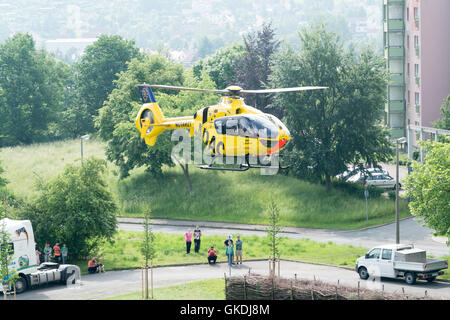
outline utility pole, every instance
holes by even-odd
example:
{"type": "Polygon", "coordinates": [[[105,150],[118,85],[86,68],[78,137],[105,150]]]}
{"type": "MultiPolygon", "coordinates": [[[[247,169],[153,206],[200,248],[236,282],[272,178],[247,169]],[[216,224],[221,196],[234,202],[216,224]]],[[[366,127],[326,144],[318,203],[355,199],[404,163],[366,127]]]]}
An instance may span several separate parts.
{"type": "Polygon", "coordinates": [[[398,147],[399,143],[405,143],[407,138],[403,137],[402,138],[396,139],[396,182],[395,189],[396,193],[395,202],[395,210],[396,230],[396,244],[399,244],[400,242],[399,220],[399,152],[398,147]]]}

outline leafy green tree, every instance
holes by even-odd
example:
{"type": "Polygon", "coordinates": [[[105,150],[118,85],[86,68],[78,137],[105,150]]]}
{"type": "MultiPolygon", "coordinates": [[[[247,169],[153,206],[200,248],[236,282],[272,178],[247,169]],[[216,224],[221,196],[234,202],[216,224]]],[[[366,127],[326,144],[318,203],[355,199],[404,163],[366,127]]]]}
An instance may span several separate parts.
{"type": "Polygon", "coordinates": [[[77,124],[80,128],[78,134],[82,134],[94,131],[94,117],[98,115],[98,111],[102,106],[107,97],[116,86],[115,82],[118,78],[118,74],[127,69],[127,63],[133,59],[140,56],[139,50],[135,45],[134,41],[128,41],[117,35],[101,35],[96,42],[86,48],[80,62],[75,65],[75,69],[77,74],[76,82],[78,94],[77,103],[81,105],[81,111],[86,112],[80,120],[83,122],[77,124]]]}
{"type": "Polygon", "coordinates": [[[299,34],[303,49],[298,53],[287,46],[276,56],[271,77],[272,87],[319,86],[325,86],[329,89],[279,94],[275,97],[273,105],[283,106],[287,124],[293,138],[288,154],[293,174],[325,181],[329,189],[332,177],[347,170],[347,164],[365,162],[371,164],[387,160],[392,153],[387,137],[388,133],[380,124],[380,116],[383,112],[387,80],[384,59],[367,48],[357,55],[352,51],[345,52],[334,33],[327,33],[323,25],[317,25],[299,34]]]}
{"type": "Polygon", "coordinates": [[[74,259],[85,258],[105,241],[111,241],[116,231],[117,223],[116,216],[118,208],[109,190],[104,177],[106,170],[106,161],[94,158],[90,158],[83,162],[83,166],[68,165],[62,174],[47,182],[42,182],[38,186],[42,191],[38,198],[34,200],[24,209],[23,218],[31,220],[33,224],[37,243],[54,242],[66,243],[70,249],[70,254],[74,259]]]}
{"type": "Polygon", "coordinates": [[[413,215],[421,217],[428,226],[433,229],[440,235],[450,237],[450,142],[450,138],[446,137],[444,142],[428,141],[423,141],[419,142],[426,152],[425,163],[416,162],[412,165],[413,171],[406,179],[405,187],[410,198],[409,207],[413,215]]]}
{"type": "Polygon", "coordinates": [[[450,95],[449,95],[443,100],[443,104],[441,106],[441,119],[438,120],[433,123],[434,127],[447,130],[450,130],[450,95]]]}
{"type": "Polygon", "coordinates": [[[245,49],[242,43],[235,43],[217,51],[215,54],[197,62],[192,68],[194,73],[198,80],[202,79],[203,72],[207,72],[210,78],[214,81],[217,88],[223,89],[232,84],[236,84],[236,79],[235,68],[236,60],[242,58],[245,53],[245,49]]]}
{"type": "Polygon", "coordinates": [[[58,119],[56,117],[62,109],[63,84],[65,75],[63,62],[58,62],[43,51],[36,50],[34,41],[31,35],[18,33],[6,40],[4,44],[0,46],[0,107],[0,146],[15,145],[21,143],[27,144],[45,140],[53,135],[49,130],[50,124],[58,119]]]}
{"type": "MultiPolygon", "coordinates": [[[[275,33],[270,23],[263,25],[261,30],[248,34],[243,37],[246,52],[243,56],[235,62],[235,69],[237,84],[245,89],[250,89],[255,90],[264,88],[268,85],[271,68],[273,61],[273,55],[277,52],[279,45],[279,41],[275,39],[275,33]]],[[[246,103],[250,105],[254,106],[263,111],[267,111],[266,108],[271,102],[271,95],[257,94],[259,95],[250,95],[246,96],[246,103]]]]}

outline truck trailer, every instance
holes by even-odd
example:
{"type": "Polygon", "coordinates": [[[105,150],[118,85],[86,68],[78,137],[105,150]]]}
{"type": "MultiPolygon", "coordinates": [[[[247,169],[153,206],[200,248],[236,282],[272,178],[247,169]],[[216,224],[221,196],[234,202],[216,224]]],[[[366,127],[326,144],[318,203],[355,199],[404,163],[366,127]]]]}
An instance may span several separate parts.
{"type": "MultiPolygon", "coordinates": [[[[15,290],[18,294],[24,292],[28,289],[36,288],[43,285],[47,285],[51,283],[74,284],[80,280],[80,268],[75,265],[46,262],[38,265],[36,255],[36,247],[34,238],[34,234],[31,222],[28,220],[13,220],[7,218],[0,220],[0,228],[4,227],[6,232],[8,232],[10,240],[8,244],[13,250],[13,256],[8,263],[8,267],[10,274],[15,271],[19,277],[15,280],[15,290]]],[[[0,292],[4,291],[0,281],[0,292]]],[[[13,291],[14,288],[6,288],[7,291],[13,291]]]]}

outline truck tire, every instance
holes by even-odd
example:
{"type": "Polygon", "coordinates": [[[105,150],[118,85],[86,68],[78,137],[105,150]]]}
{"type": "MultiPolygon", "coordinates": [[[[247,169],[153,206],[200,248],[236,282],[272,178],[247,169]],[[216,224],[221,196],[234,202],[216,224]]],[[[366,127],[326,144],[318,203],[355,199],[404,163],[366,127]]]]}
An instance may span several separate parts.
{"type": "Polygon", "coordinates": [[[27,289],[27,283],[25,278],[21,277],[20,277],[16,280],[15,285],[16,293],[19,294],[25,292],[27,289]]]}
{"type": "Polygon", "coordinates": [[[364,267],[360,267],[358,270],[359,275],[361,279],[366,280],[368,279],[369,275],[366,268],[364,267]]]}
{"type": "Polygon", "coordinates": [[[416,280],[416,275],[414,273],[410,272],[409,272],[405,274],[404,279],[405,277],[405,282],[410,285],[415,284],[416,280]]]}

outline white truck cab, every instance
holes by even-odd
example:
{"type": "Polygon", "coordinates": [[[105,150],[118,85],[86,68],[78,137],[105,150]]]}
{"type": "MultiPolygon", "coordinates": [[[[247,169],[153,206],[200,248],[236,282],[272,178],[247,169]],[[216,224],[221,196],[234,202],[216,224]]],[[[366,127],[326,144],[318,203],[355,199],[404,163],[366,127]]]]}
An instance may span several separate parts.
{"type": "MultiPolygon", "coordinates": [[[[37,264],[35,243],[32,225],[29,220],[13,220],[7,218],[0,220],[0,228],[3,224],[5,229],[9,234],[10,241],[9,245],[13,248],[14,253],[12,259],[9,261],[8,268],[11,272],[15,271],[19,276],[15,284],[16,293],[21,293],[30,288],[53,282],[57,282],[66,283],[75,281],[80,279],[80,270],[78,266],[66,264],[62,265],[55,263],[44,263],[40,265],[37,264]]],[[[4,291],[0,282],[0,292],[4,291]]],[[[11,288],[7,288],[9,291],[11,288]]]]}
{"type": "Polygon", "coordinates": [[[411,244],[407,245],[399,244],[388,244],[386,245],[381,245],[371,249],[366,255],[357,259],[356,263],[355,270],[359,275],[361,279],[368,279],[370,275],[376,277],[399,278],[404,278],[406,283],[410,284],[414,284],[418,278],[425,279],[430,282],[440,275],[444,273],[442,270],[448,268],[448,260],[426,258],[426,251],[421,249],[416,248],[411,244]]]}

